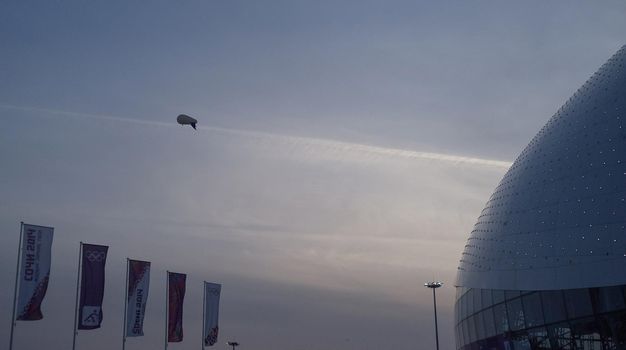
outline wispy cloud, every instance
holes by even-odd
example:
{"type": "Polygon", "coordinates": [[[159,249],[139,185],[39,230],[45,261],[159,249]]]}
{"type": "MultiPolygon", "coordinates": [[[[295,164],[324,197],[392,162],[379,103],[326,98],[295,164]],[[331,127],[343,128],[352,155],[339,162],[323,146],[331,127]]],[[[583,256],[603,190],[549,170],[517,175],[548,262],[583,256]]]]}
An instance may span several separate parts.
{"type": "MultiPolygon", "coordinates": [[[[318,138],[282,135],[256,131],[199,125],[197,129],[258,139],[262,141],[270,141],[285,143],[291,146],[302,147],[306,149],[315,148],[319,151],[324,150],[337,153],[356,153],[368,156],[388,157],[409,159],[441,161],[441,162],[507,169],[511,166],[511,162],[489,159],[437,153],[383,147],[318,138]]],[[[170,127],[176,127],[177,124],[136,118],[129,118],[110,115],[75,112],[28,106],[22,106],[0,103],[0,108],[5,109],[32,112],[54,116],[101,120],[157,126],[170,127]]]]}

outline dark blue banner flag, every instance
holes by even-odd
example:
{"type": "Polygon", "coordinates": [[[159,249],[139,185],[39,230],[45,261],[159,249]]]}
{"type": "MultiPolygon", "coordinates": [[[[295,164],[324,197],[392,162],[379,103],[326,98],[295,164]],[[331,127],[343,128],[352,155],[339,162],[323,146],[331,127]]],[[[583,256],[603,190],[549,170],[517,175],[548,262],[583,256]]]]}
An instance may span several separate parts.
{"type": "Polygon", "coordinates": [[[168,272],[168,342],[181,342],[183,339],[183,304],[185,293],[186,274],[168,272]]]}
{"type": "Polygon", "coordinates": [[[108,246],[82,244],[82,267],[80,297],[79,312],[79,320],[78,329],[83,330],[88,330],[100,328],[103,316],[102,309],[105,281],[105,268],[108,246]]]}

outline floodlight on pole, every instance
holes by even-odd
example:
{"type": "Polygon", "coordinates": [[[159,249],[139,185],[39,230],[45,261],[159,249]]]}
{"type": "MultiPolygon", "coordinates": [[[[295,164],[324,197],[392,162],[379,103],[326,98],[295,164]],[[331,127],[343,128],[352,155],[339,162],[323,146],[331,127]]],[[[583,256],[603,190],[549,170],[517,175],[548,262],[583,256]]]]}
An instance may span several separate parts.
{"type": "Polygon", "coordinates": [[[428,282],[423,285],[426,287],[432,289],[433,293],[434,314],[435,324],[436,347],[437,350],[439,350],[438,331],[437,313],[436,302],[436,295],[435,290],[443,285],[443,283],[435,281],[431,282],[428,282]]]}
{"type": "Polygon", "coordinates": [[[240,345],[238,342],[227,342],[228,345],[233,347],[231,348],[234,350],[235,350],[236,347],[240,345]]]}

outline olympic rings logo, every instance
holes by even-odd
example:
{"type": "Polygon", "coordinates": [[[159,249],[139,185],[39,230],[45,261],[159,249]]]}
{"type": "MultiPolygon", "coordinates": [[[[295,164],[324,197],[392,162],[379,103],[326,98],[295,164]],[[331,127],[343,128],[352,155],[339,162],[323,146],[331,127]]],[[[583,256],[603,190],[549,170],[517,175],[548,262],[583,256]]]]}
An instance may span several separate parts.
{"type": "Polygon", "coordinates": [[[93,250],[89,251],[85,251],[85,257],[91,262],[102,262],[104,261],[106,257],[106,253],[93,250]]]}

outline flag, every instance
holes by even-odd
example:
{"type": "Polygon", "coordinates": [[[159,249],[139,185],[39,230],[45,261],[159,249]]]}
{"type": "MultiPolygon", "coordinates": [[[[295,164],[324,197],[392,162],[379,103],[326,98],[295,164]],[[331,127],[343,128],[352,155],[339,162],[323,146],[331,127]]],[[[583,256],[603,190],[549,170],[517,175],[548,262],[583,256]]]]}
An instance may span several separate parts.
{"type": "Polygon", "coordinates": [[[33,225],[23,224],[22,230],[23,230],[20,255],[20,270],[18,282],[19,287],[16,320],[30,321],[42,319],[41,304],[46,293],[50,274],[51,256],[51,249],[54,229],[50,227],[45,227],[33,225]]]}
{"type": "Polygon", "coordinates": [[[148,296],[149,288],[150,262],[133,260],[129,260],[128,265],[128,278],[127,303],[127,313],[126,336],[132,337],[143,336],[143,324],[148,296]]]}
{"type": "Polygon", "coordinates": [[[103,316],[102,309],[102,303],[104,294],[105,276],[105,266],[108,246],[95,245],[89,244],[82,244],[82,256],[81,260],[82,264],[81,282],[79,310],[79,320],[78,329],[83,330],[88,330],[100,328],[103,316]]]}
{"type": "Polygon", "coordinates": [[[186,274],[168,272],[168,342],[181,342],[183,339],[183,304],[185,293],[186,274]]]}
{"type": "Polygon", "coordinates": [[[221,289],[221,285],[219,284],[204,282],[204,296],[205,300],[203,340],[204,346],[212,346],[217,342],[218,334],[218,329],[219,304],[221,289]]]}

